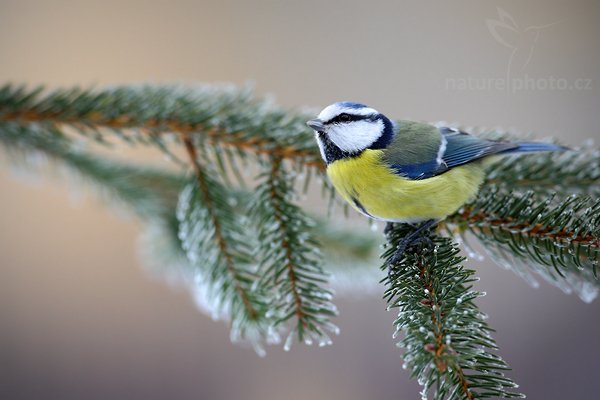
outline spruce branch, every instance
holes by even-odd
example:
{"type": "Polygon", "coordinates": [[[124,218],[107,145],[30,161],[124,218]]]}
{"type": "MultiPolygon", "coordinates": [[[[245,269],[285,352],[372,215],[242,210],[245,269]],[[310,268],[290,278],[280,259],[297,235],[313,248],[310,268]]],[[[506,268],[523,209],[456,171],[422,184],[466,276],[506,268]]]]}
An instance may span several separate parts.
{"type": "Polygon", "coordinates": [[[26,127],[15,123],[2,123],[0,127],[0,142],[8,157],[15,165],[34,170],[38,173],[59,172],[68,172],[68,179],[75,179],[78,185],[85,184],[89,186],[104,199],[113,204],[126,208],[145,220],[167,219],[174,215],[178,194],[184,186],[185,180],[182,174],[152,166],[142,165],[99,156],[89,152],[51,125],[43,124],[31,124],[26,127]],[[36,160],[33,164],[28,161],[32,159],[36,160]]]}
{"type": "Polygon", "coordinates": [[[268,325],[266,314],[268,308],[267,295],[261,287],[254,285],[258,278],[250,264],[252,259],[249,239],[235,219],[235,214],[229,207],[230,200],[227,190],[214,180],[199,161],[195,146],[189,137],[183,135],[182,139],[194,171],[194,179],[181,194],[177,212],[179,223],[179,237],[192,265],[207,271],[206,276],[211,282],[211,289],[220,307],[232,318],[232,337],[246,339],[249,334],[251,339],[257,339],[252,335],[265,336],[268,325]],[[252,330],[250,335],[247,330],[252,330]]]}
{"type": "MultiPolygon", "coordinates": [[[[485,294],[472,289],[472,283],[479,279],[474,277],[474,271],[466,269],[460,264],[466,259],[458,256],[459,249],[450,239],[435,235],[430,237],[435,245],[433,249],[411,247],[397,265],[391,266],[392,270],[384,281],[388,287],[384,295],[390,308],[398,308],[398,316],[394,323],[397,333],[404,333],[404,338],[397,344],[405,349],[404,358],[405,367],[410,368],[412,377],[416,377],[423,388],[422,396],[427,399],[427,391],[435,389],[434,399],[468,399],[498,397],[506,398],[523,397],[511,391],[517,385],[504,375],[507,365],[500,357],[491,352],[498,349],[490,334],[491,329],[484,320],[486,316],[480,312],[474,302],[476,298],[485,294]]],[[[415,228],[405,224],[396,224],[388,232],[389,248],[382,256],[386,261],[382,268],[387,269],[398,243],[415,228]]]]}
{"type": "Polygon", "coordinates": [[[542,203],[535,204],[535,192],[529,191],[521,195],[515,194],[502,194],[496,189],[492,188],[481,192],[476,201],[466,206],[449,221],[456,220],[463,222],[470,228],[484,230],[488,232],[498,231],[523,238],[530,238],[540,240],[548,240],[559,248],[564,248],[570,245],[586,249],[586,257],[595,258],[589,254],[599,251],[600,244],[598,236],[600,225],[600,199],[593,200],[588,197],[570,196],[566,199],[555,203],[553,194],[542,203]]]}
{"type": "Polygon", "coordinates": [[[311,136],[307,134],[305,123],[310,115],[301,113],[290,113],[252,95],[250,89],[240,90],[231,86],[198,86],[194,90],[171,86],[160,87],[146,86],[133,86],[93,91],[76,88],[68,90],[59,89],[44,95],[41,88],[29,89],[7,85],[0,89],[0,121],[14,121],[24,124],[35,122],[49,123],[58,126],[70,126],[85,134],[93,133],[94,139],[98,141],[106,140],[100,129],[107,129],[128,142],[150,142],[163,147],[161,135],[169,133],[200,135],[209,143],[259,155],[277,156],[322,170],[323,166],[311,136]]]}
{"type": "Polygon", "coordinates": [[[288,350],[294,336],[308,344],[316,340],[320,345],[329,344],[330,340],[326,331],[337,332],[337,328],[330,321],[330,317],[335,316],[337,312],[335,306],[331,303],[332,293],[324,286],[327,282],[327,276],[321,266],[321,256],[318,250],[319,246],[311,232],[314,222],[310,221],[300,208],[290,201],[295,192],[291,178],[283,166],[281,157],[274,157],[264,163],[266,170],[258,177],[261,181],[253,200],[250,213],[253,219],[258,221],[258,244],[255,258],[260,262],[259,273],[263,285],[276,293],[269,313],[275,316],[275,325],[284,324],[292,318],[296,319],[295,328],[289,336],[284,348],[288,350]]]}
{"type": "Polygon", "coordinates": [[[584,147],[573,151],[540,153],[536,154],[529,154],[525,156],[508,156],[500,158],[488,169],[486,183],[510,190],[533,190],[539,195],[547,195],[551,193],[559,193],[565,195],[576,193],[581,194],[598,195],[600,191],[600,150],[588,147],[584,147]]]}
{"type": "Polygon", "coordinates": [[[600,199],[594,199],[573,195],[563,200],[556,200],[556,195],[551,195],[543,201],[538,200],[535,192],[529,191],[522,194],[506,194],[494,187],[483,191],[475,202],[464,207],[459,213],[447,220],[448,223],[457,224],[459,232],[470,231],[494,255],[496,260],[500,259],[504,265],[531,281],[530,272],[537,272],[549,282],[566,290],[574,288],[585,301],[592,301],[600,285],[597,268],[600,257],[600,199]]]}

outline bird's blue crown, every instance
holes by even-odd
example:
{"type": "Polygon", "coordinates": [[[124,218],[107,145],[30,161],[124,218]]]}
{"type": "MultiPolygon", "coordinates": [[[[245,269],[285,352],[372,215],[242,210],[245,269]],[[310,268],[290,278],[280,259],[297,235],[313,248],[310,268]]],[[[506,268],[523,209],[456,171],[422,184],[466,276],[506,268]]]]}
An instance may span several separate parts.
{"type": "Polygon", "coordinates": [[[341,101],[343,102],[338,102],[335,104],[341,107],[344,107],[353,109],[357,109],[366,108],[367,106],[363,104],[354,102],[346,101],[341,101]]]}

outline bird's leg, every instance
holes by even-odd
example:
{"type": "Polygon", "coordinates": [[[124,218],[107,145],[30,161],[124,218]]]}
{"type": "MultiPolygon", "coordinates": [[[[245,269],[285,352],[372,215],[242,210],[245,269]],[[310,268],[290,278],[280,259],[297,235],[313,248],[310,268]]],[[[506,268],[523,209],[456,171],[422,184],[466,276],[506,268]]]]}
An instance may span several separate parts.
{"type": "Polygon", "coordinates": [[[431,227],[435,225],[437,221],[433,219],[423,222],[415,231],[414,231],[408,235],[403,238],[398,245],[396,251],[390,260],[390,267],[398,262],[404,253],[406,249],[412,245],[423,242],[430,246],[434,245],[429,237],[423,235],[423,233],[430,229],[431,227]]]}
{"type": "Polygon", "coordinates": [[[384,228],[383,232],[386,237],[392,230],[394,225],[394,223],[393,222],[386,222],[385,228],[384,228]]]}

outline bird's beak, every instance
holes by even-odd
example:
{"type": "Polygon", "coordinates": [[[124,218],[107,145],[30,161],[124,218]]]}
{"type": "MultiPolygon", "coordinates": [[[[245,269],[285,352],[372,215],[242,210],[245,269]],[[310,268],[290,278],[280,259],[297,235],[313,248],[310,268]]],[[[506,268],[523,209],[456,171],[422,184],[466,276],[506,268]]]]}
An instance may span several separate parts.
{"type": "Polygon", "coordinates": [[[316,131],[324,131],[325,129],[325,127],[323,123],[320,119],[317,118],[307,121],[307,125],[311,128],[316,131]]]}

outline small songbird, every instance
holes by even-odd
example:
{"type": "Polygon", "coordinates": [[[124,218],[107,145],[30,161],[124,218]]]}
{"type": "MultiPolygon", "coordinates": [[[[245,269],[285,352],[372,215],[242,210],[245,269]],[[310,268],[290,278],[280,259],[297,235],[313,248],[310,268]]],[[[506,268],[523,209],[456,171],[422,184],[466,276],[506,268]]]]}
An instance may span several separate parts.
{"type": "Polygon", "coordinates": [[[315,132],[322,157],[327,165],[327,175],[340,195],[359,212],[371,218],[389,222],[420,223],[417,229],[401,241],[395,254],[392,258],[392,263],[397,262],[407,247],[422,239],[422,233],[457,210],[475,197],[484,179],[485,172],[483,160],[489,156],[530,152],[567,150],[561,146],[545,143],[495,141],[476,137],[452,128],[438,127],[426,123],[406,121],[393,122],[384,115],[365,105],[352,102],[338,102],[324,108],[316,118],[306,122],[315,132]]]}

